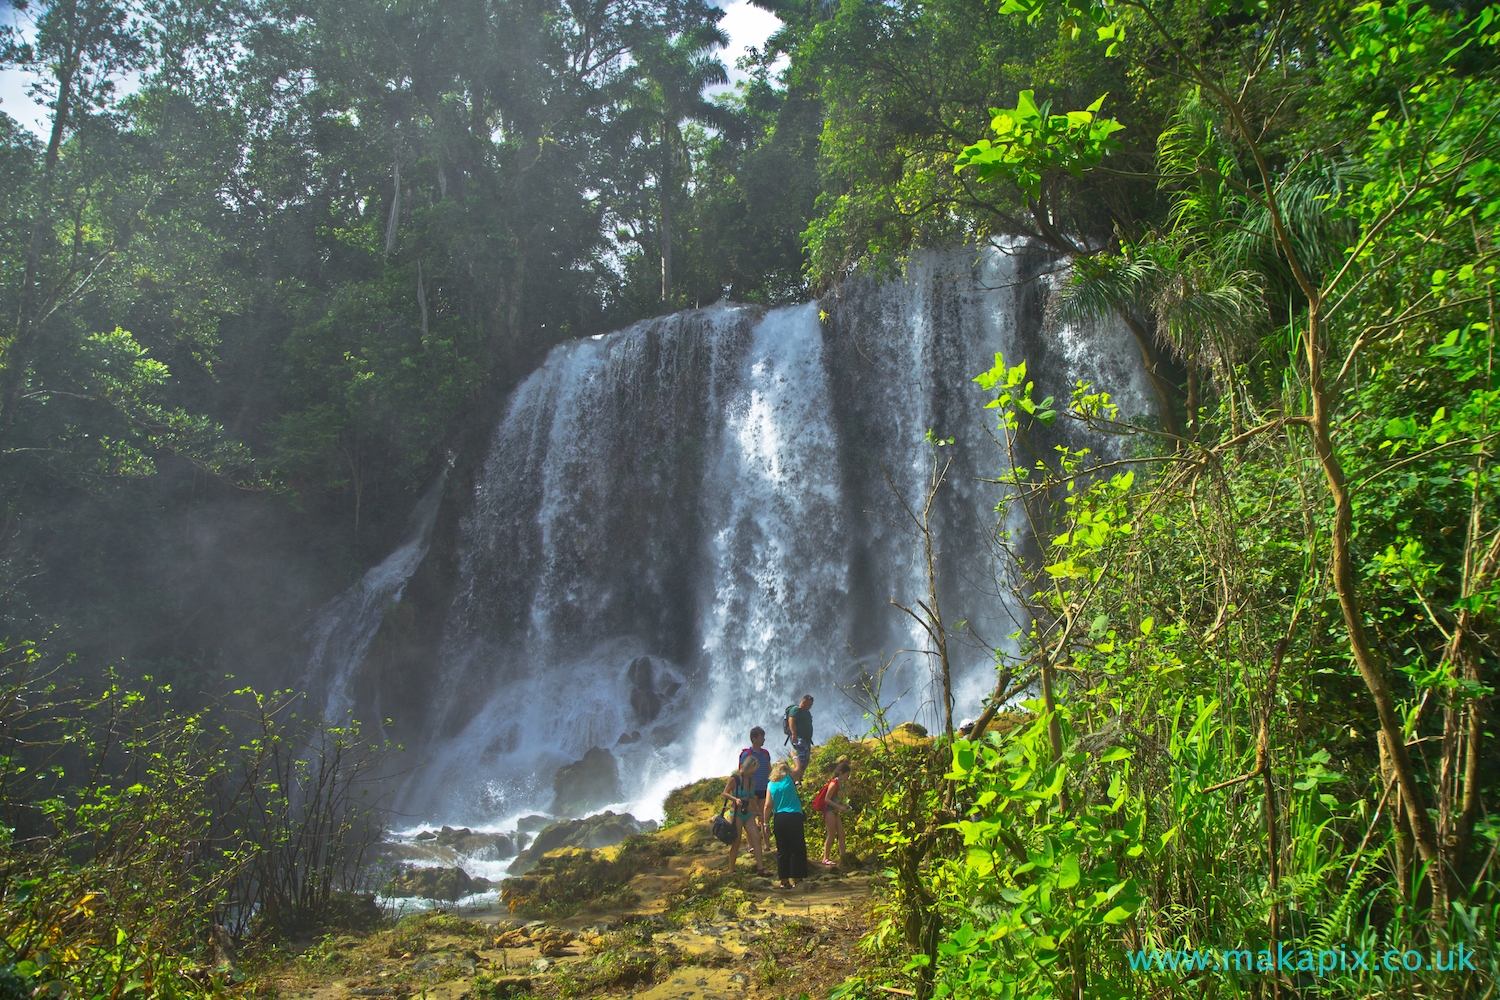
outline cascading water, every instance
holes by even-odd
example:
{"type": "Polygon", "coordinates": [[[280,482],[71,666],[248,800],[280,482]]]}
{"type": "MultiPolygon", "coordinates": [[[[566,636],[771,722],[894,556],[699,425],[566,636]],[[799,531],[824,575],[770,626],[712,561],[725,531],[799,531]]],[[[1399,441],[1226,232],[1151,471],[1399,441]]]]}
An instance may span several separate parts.
{"type": "MultiPolygon", "coordinates": [[[[994,680],[990,651],[1016,628],[990,559],[997,488],[985,484],[1004,470],[1006,458],[987,432],[994,420],[972,378],[1002,352],[1010,364],[1026,358],[1041,392],[1065,396],[1077,378],[1106,386],[1129,414],[1148,410],[1149,388],[1128,332],[1107,324],[1085,329],[1049,321],[1044,310],[1058,260],[1015,246],[920,256],[899,281],[853,281],[822,303],[769,310],[726,304],[644,322],[623,331],[560,346],[511,396],[461,527],[457,586],[420,713],[423,731],[400,733],[421,765],[399,790],[397,809],[420,819],[485,826],[551,806],[553,772],[594,746],[611,748],[620,765],[619,806],[652,816],[673,784],[730,770],[751,725],[764,725],[777,748],[782,708],[811,691],[820,741],[842,723],[859,730],[858,709],[839,690],[886,660],[886,695],[904,695],[905,717],[935,718],[932,668],[919,629],[889,604],[926,598],[925,562],[895,494],[920,509],[935,460],[953,462],[934,510],[944,618],[966,622],[965,641],[952,644],[959,712],[973,711],[994,680]],[[953,443],[938,450],[926,440],[928,429],[953,443]]],[[[320,622],[314,666],[321,677],[348,678],[369,644],[330,656],[340,628],[320,622]]],[[[357,617],[348,593],[324,617],[357,617]]],[[[332,710],[335,692],[350,690],[347,678],[327,685],[332,710]]]]}
{"type": "Polygon", "coordinates": [[[426,556],[448,473],[447,465],[410,514],[402,542],[388,557],[362,575],[362,579],[322,607],[304,638],[311,648],[303,688],[324,698],[326,719],[343,720],[355,707],[353,688],[356,676],[389,608],[400,600],[407,582],[426,556]]]}

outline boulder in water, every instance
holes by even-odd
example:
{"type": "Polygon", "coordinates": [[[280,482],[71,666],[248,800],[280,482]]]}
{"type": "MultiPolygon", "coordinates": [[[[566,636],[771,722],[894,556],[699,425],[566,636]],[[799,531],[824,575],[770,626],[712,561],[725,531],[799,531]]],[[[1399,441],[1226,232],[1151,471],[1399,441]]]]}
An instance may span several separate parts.
{"type": "Polygon", "coordinates": [[[516,852],[516,848],[511,839],[503,834],[475,834],[465,827],[457,830],[444,826],[435,841],[437,846],[449,848],[457,854],[478,860],[501,860],[514,856],[516,852]]]}
{"type": "Polygon", "coordinates": [[[383,842],[372,846],[371,853],[375,859],[400,863],[417,863],[449,867],[457,864],[464,858],[486,861],[498,861],[513,857],[517,852],[517,846],[511,837],[501,834],[473,833],[466,829],[455,830],[445,826],[442,832],[428,839],[419,835],[411,842],[383,842]]]}
{"type": "Polygon", "coordinates": [[[429,899],[454,900],[491,889],[492,885],[487,879],[470,877],[461,867],[445,868],[418,868],[405,870],[390,881],[384,890],[387,895],[399,897],[417,897],[429,899]]]}
{"type": "Polygon", "coordinates": [[[554,801],[550,809],[553,814],[561,816],[584,816],[592,809],[618,801],[623,797],[617,760],[609,750],[593,746],[580,761],[558,768],[554,780],[554,801]]]}
{"type": "Polygon", "coordinates": [[[521,833],[535,833],[547,828],[557,822],[554,817],[539,815],[529,815],[519,819],[517,823],[517,831],[521,833]]]}
{"type": "Polygon", "coordinates": [[[563,848],[594,849],[616,845],[632,835],[652,831],[658,826],[654,821],[639,822],[630,814],[617,814],[608,811],[583,819],[577,819],[555,824],[542,831],[529,848],[520,854],[507,870],[512,875],[524,874],[536,866],[544,855],[551,851],[563,848]]]}
{"type": "Polygon", "coordinates": [[[383,842],[373,845],[370,850],[371,857],[375,860],[403,864],[407,863],[434,864],[441,866],[451,866],[457,862],[457,854],[452,849],[437,846],[433,841],[418,841],[409,843],[397,842],[383,842]]]}
{"type": "Polygon", "coordinates": [[[637,722],[644,725],[655,721],[660,712],[662,705],[661,698],[655,690],[652,661],[649,656],[641,656],[632,661],[627,669],[627,678],[631,685],[630,700],[637,722]]]}

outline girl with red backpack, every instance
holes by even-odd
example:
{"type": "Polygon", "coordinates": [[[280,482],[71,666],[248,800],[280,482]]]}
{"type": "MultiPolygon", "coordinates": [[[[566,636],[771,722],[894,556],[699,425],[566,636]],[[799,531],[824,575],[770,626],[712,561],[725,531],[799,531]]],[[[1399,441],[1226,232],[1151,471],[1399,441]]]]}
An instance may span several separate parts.
{"type": "Polygon", "coordinates": [[[830,859],[830,850],[836,838],[840,859],[845,854],[844,832],[841,815],[851,807],[840,799],[845,781],[853,768],[847,759],[841,758],[836,765],[834,775],[824,784],[815,797],[812,804],[813,811],[822,813],[825,827],[825,840],[821,864],[826,867],[837,867],[837,863],[830,859]]]}

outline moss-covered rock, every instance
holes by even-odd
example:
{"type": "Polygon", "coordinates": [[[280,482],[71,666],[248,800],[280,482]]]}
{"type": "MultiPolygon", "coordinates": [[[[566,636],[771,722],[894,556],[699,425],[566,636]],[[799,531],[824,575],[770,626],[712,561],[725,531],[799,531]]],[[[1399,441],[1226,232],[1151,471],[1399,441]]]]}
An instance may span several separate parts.
{"type": "Polygon", "coordinates": [[[395,897],[416,897],[439,900],[456,900],[473,894],[490,890],[493,886],[487,879],[470,877],[462,868],[455,867],[407,868],[385,885],[384,894],[395,897]]]}
{"type": "Polygon", "coordinates": [[[607,811],[590,817],[553,824],[540,832],[530,846],[513,861],[506,871],[513,875],[523,875],[532,870],[547,853],[564,848],[595,849],[617,845],[634,835],[652,832],[658,827],[654,821],[639,821],[629,814],[617,814],[607,811]]]}

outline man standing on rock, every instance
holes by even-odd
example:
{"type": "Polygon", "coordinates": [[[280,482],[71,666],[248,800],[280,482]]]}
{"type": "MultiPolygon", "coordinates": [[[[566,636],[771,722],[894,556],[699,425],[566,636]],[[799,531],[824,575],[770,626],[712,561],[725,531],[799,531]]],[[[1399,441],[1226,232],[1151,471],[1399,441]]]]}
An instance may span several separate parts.
{"type": "Polygon", "coordinates": [[[796,755],[797,765],[793,774],[793,781],[800,782],[809,764],[813,737],[813,722],[810,710],[814,702],[813,695],[805,694],[798,705],[788,709],[787,722],[791,737],[791,745],[796,755]]]}

